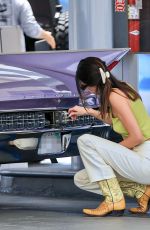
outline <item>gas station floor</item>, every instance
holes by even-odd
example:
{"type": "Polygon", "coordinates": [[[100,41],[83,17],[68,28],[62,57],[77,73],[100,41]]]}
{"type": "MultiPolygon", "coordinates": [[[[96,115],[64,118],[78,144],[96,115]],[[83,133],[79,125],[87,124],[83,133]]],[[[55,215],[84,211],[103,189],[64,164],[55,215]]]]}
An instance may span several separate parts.
{"type": "MultiPolygon", "coordinates": [[[[146,215],[142,216],[134,216],[126,212],[122,217],[109,216],[105,217],[89,217],[82,214],[82,208],[87,207],[95,207],[98,205],[98,201],[88,200],[60,199],[52,199],[40,197],[30,197],[16,196],[6,195],[0,194],[0,229],[5,230],[14,230],[18,229],[25,230],[29,229],[32,230],[68,230],[77,230],[84,229],[89,230],[93,229],[95,230],[106,229],[125,230],[127,229],[146,230],[150,229],[150,212],[146,215]]],[[[127,203],[127,206],[131,206],[132,204],[127,203]]]]}
{"type": "MultiPolygon", "coordinates": [[[[78,197],[78,190],[73,184],[71,177],[73,172],[67,167],[56,165],[50,165],[29,167],[26,165],[3,165],[0,170],[6,171],[6,174],[1,182],[1,188],[3,192],[0,193],[0,230],[14,230],[18,229],[23,230],[78,230],[93,230],[102,230],[100,229],[109,230],[124,230],[128,229],[145,230],[150,230],[150,213],[143,215],[133,215],[126,211],[124,215],[120,217],[111,216],[103,217],[91,217],[85,216],[82,212],[82,208],[93,208],[97,207],[102,198],[91,196],[86,193],[81,193],[82,197],[78,197]],[[18,172],[23,173],[28,176],[28,173],[34,174],[37,172],[46,175],[51,172],[52,178],[44,178],[36,177],[33,181],[33,177],[15,177],[11,182],[9,173],[7,179],[7,174],[9,171],[13,174],[18,172]],[[65,178],[58,179],[52,176],[60,173],[68,176],[65,178]],[[59,193],[63,186],[65,186],[63,192],[70,192],[71,194],[65,197],[62,196],[63,193],[59,193]],[[39,187],[43,189],[45,196],[40,191],[39,187]],[[47,196],[45,192],[51,190],[53,190],[51,194],[50,191],[47,196]],[[60,197],[54,197],[55,193],[60,195],[60,197]],[[10,184],[12,184],[12,188],[10,193],[10,184]],[[36,189],[38,193],[34,193],[36,189]],[[57,187],[53,186],[57,184],[57,187]]],[[[127,209],[136,205],[134,200],[127,200],[127,209]]]]}

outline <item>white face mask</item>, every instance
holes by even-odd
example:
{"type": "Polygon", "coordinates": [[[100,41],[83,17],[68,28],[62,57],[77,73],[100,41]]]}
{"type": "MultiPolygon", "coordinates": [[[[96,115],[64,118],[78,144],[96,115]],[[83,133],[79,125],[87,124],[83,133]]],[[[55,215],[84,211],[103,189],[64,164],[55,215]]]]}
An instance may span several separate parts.
{"type": "Polygon", "coordinates": [[[90,93],[96,94],[97,92],[97,87],[95,86],[87,86],[86,90],[87,89],[90,93]]]}

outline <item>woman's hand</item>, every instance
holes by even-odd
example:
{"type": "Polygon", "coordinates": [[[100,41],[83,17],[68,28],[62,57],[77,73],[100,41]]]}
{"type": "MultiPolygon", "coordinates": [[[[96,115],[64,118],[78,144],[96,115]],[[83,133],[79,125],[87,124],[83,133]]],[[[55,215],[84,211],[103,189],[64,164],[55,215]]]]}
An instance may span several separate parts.
{"type": "Polygon", "coordinates": [[[75,106],[71,108],[68,110],[69,118],[70,116],[72,120],[76,120],[78,116],[83,116],[88,114],[88,111],[83,107],[79,106],[75,106]]]}

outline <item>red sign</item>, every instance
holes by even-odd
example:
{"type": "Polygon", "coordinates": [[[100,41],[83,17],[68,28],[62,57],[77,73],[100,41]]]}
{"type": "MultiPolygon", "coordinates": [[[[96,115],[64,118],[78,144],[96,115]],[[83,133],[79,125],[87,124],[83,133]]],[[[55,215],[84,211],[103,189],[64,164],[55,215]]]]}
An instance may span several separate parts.
{"type": "Polygon", "coordinates": [[[115,0],[115,11],[118,12],[124,12],[125,10],[125,0],[115,0]]]}
{"type": "Polygon", "coordinates": [[[128,22],[128,28],[129,34],[128,39],[130,49],[131,47],[132,52],[139,52],[140,48],[140,21],[138,20],[128,20],[129,24],[128,22]]]}

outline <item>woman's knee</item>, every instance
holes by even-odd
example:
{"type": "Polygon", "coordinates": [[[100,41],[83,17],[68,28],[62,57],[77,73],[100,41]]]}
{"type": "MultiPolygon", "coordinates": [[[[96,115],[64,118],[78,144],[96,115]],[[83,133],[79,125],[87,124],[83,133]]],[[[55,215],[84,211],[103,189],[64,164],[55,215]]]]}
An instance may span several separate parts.
{"type": "Polygon", "coordinates": [[[88,140],[89,142],[91,135],[89,134],[84,134],[80,136],[77,140],[77,145],[79,146],[81,144],[86,144],[88,140]]]}
{"type": "Polygon", "coordinates": [[[74,184],[78,187],[80,188],[81,187],[85,185],[87,179],[87,175],[85,171],[85,169],[81,170],[74,175],[74,184]]]}

